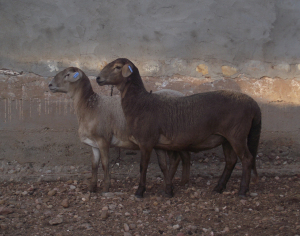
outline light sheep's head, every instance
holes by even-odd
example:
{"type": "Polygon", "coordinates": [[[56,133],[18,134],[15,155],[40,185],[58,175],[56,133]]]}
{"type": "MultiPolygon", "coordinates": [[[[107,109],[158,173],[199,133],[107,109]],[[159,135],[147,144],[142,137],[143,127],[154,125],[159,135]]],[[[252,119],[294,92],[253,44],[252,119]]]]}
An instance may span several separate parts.
{"type": "Polygon", "coordinates": [[[82,71],[78,68],[74,67],[71,67],[67,68],[55,75],[55,76],[51,81],[48,86],[49,86],[50,91],[54,93],[57,92],[67,93],[69,90],[70,83],[72,83],[76,82],[80,79],[82,78],[82,71]]]}

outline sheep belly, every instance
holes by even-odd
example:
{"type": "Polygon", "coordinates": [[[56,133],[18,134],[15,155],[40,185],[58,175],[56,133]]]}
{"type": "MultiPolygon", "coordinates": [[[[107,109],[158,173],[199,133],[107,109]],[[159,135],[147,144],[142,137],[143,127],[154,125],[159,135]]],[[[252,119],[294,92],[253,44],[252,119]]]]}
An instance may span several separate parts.
{"type": "Polygon", "coordinates": [[[86,144],[93,147],[98,148],[98,147],[97,143],[88,138],[82,138],[81,141],[86,144]]]}
{"type": "Polygon", "coordinates": [[[175,139],[175,140],[168,139],[165,135],[160,135],[159,140],[156,146],[154,147],[170,150],[186,150],[194,152],[211,149],[216,147],[220,145],[226,140],[223,136],[216,134],[212,135],[211,135],[205,139],[201,140],[189,140],[188,142],[185,140],[180,141],[175,139]]]}
{"type": "Polygon", "coordinates": [[[114,135],[113,134],[111,142],[111,146],[122,148],[129,149],[138,149],[138,146],[134,143],[128,140],[124,141],[119,139],[114,135]]]}

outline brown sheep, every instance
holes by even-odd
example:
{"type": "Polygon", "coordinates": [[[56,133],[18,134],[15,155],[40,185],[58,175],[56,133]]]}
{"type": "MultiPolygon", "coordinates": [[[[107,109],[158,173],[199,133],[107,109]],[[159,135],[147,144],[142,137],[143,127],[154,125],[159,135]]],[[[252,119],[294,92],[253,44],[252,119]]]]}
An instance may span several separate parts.
{"type": "Polygon", "coordinates": [[[188,151],[196,152],[213,148],[222,145],[225,157],[226,164],[223,172],[214,190],[220,194],[225,188],[237,161],[237,157],[241,158],[242,166],[242,178],[240,186],[239,195],[244,197],[249,189],[252,168],[256,180],[258,177],[255,162],[259,141],[261,129],[261,112],[257,102],[247,95],[238,92],[228,91],[217,91],[201,93],[185,97],[163,98],[155,94],[147,92],[142,81],[138,68],[129,60],[124,58],[120,58],[105,66],[98,76],[96,80],[99,85],[114,85],[121,91],[121,102],[124,114],[132,135],[132,138],[141,150],[140,179],[139,187],[135,193],[137,197],[142,197],[146,186],[146,173],[151,151],[154,147],[167,150],[188,151]]]}

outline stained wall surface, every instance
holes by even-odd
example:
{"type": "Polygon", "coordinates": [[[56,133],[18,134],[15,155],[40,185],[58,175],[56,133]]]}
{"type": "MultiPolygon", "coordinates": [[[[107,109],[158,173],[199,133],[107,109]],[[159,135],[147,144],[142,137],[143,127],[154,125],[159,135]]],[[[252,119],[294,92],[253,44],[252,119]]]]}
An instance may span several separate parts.
{"type": "Polygon", "coordinates": [[[152,0],[148,1],[125,0],[119,1],[97,1],[89,0],[85,1],[75,0],[58,1],[42,0],[10,1],[0,0],[0,66],[4,68],[36,73],[45,76],[53,75],[58,70],[70,65],[75,65],[95,73],[106,63],[117,57],[127,57],[140,64],[140,69],[143,75],[166,75],[179,74],[199,77],[208,76],[215,78],[222,76],[232,77],[242,73],[252,77],[277,76],[284,78],[292,78],[300,74],[298,66],[300,54],[299,40],[300,24],[298,17],[300,13],[300,3],[296,0],[281,1],[277,0],[239,0],[219,1],[215,0],[163,1],[152,0]]]}

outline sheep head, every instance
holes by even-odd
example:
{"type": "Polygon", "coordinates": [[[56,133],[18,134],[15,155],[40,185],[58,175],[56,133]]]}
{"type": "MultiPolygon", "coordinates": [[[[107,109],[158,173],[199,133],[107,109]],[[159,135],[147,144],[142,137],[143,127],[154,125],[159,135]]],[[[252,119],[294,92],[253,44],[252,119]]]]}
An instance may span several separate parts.
{"type": "Polygon", "coordinates": [[[105,85],[115,85],[118,87],[122,87],[121,85],[127,83],[125,82],[130,81],[130,76],[137,71],[137,69],[131,61],[125,58],[120,58],[106,65],[102,70],[96,79],[97,82],[100,86],[105,85]]]}
{"type": "Polygon", "coordinates": [[[55,76],[51,81],[49,84],[49,87],[50,91],[54,93],[57,92],[67,93],[69,90],[70,83],[73,83],[77,81],[82,78],[83,72],[78,68],[74,67],[70,67],[68,68],[67,68],[55,75],[55,76]]]}

